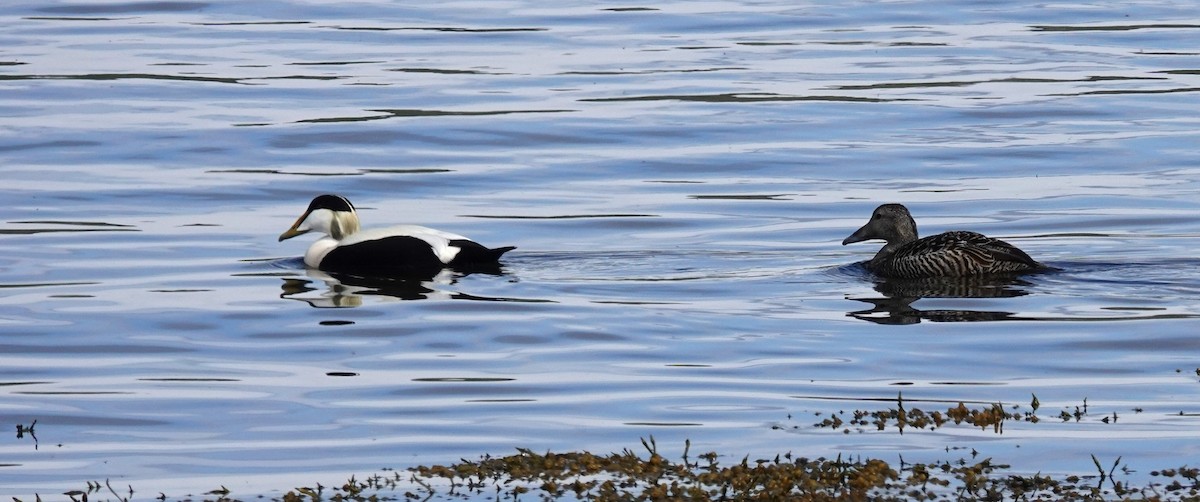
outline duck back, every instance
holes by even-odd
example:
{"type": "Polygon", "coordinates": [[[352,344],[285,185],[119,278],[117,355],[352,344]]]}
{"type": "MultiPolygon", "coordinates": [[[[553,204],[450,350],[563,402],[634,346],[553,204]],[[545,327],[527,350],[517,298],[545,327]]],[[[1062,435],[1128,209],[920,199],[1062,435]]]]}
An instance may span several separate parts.
{"type": "Polygon", "coordinates": [[[904,245],[889,254],[882,254],[867,262],[867,268],[873,272],[884,276],[904,278],[945,277],[1001,273],[1027,272],[1046,268],[1027,254],[1009,243],[974,232],[964,231],[953,231],[919,239],[904,245]]]}

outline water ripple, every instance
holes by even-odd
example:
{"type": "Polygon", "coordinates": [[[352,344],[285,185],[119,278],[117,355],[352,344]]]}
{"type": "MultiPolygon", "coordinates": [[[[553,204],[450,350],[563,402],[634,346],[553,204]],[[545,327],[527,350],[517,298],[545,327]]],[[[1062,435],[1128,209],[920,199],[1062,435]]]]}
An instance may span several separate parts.
{"type": "Polygon", "coordinates": [[[735,458],[793,450],[808,457],[846,455],[915,461],[969,449],[1025,472],[1095,472],[1091,455],[1121,459],[1133,484],[1186,457],[1197,430],[1195,332],[1200,309],[1199,219],[1200,162],[1194,5],[1148,0],[1130,12],[1075,5],[870,2],[798,5],[717,2],[618,6],[530,3],[302,3],[285,0],[250,9],[236,2],[5,3],[0,8],[5,48],[0,73],[0,168],[9,187],[0,239],[0,379],[6,424],[36,424],[41,444],[23,439],[3,447],[7,477],[0,490],[28,500],[104,477],[173,499],[237,482],[238,497],[343,481],[348,474],[527,449],[608,451],[652,435],[663,445],[690,442],[735,458]],[[518,246],[493,274],[447,274],[420,282],[361,280],[308,271],[300,257],[307,243],[275,239],[307,201],[319,193],[340,193],[357,202],[365,226],[415,223],[518,246]],[[875,278],[858,265],[878,248],[843,248],[842,241],[882,201],[907,204],[925,234],[962,229],[1010,239],[1058,271],[996,281],[897,281],[875,278]],[[959,425],[928,431],[829,430],[812,425],[836,413],[892,408],[902,393],[905,403],[929,408],[998,403],[1023,412],[1036,394],[1047,418],[1087,407],[1074,423],[1007,423],[1003,435],[959,425]]]}

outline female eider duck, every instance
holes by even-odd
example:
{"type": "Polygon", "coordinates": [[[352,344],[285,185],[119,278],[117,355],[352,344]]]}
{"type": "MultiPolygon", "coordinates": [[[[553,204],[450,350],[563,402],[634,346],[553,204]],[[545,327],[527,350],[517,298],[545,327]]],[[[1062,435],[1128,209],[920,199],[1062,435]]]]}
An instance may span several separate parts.
{"type": "Polygon", "coordinates": [[[369,277],[432,277],[447,268],[465,272],[497,269],[499,257],[516,247],[488,248],[463,236],[416,225],[403,225],[386,228],[360,231],[359,220],[353,205],[344,197],[326,194],[315,197],[306,210],[289,229],[278,236],[281,241],[313,231],[325,234],[308,248],[303,259],[307,266],[327,272],[369,277]]]}
{"type": "Polygon", "coordinates": [[[883,239],[887,244],[864,266],[870,271],[881,276],[899,278],[953,277],[1003,273],[1015,273],[1045,270],[1046,266],[1032,259],[1029,255],[1007,242],[970,231],[952,231],[919,239],[915,222],[906,207],[900,204],[884,204],[875,209],[869,222],[842,241],[842,245],[873,239],[883,239]]]}

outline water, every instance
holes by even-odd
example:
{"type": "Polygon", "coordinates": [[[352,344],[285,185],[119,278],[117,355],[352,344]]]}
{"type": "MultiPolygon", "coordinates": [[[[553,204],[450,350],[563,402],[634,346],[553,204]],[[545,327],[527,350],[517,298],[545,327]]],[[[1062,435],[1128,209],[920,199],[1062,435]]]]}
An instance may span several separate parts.
{"type": "Polygon", "coordinates": [[[895,462],[947,459],[970,449],[1026,472],[1094,474],[1091,456],[1130,467],[1126,480],[1145,483],[1151,470],[1200,461],[1198,361],[1200,158],[1200,57],[1194,4],[1162,0],[1132,4],[923,2],[579,4],[445,2],[423,6],[295,2],[8,2],[0,7],[0,165],[6,185],[0,231],[0,424],[35,425],[36,435],[0,441],[0,491],[31,500],[106,479],[146,496],[182,497],[225,486],[241,498],[395,468],[532,449],[618,451],[653,435],[663,450],[717,451],[725,455],[864,455],[895,462]],[[412,222],[462,233],[491,246],[516,245],[501,276],[471,275],[404,287],[333,283],[298,262],[308,238],[275,242],[315,194],[340,193],[357,203],[366,227],[412,222]],[[884,201],[908,204],[924,234],[966,228],[1005,238],[1061,270],[983,286],[878,283],[851,263],[871,257],[878,243],[839,244],[884,201]],[[1036,394],[1044,419],[1088,403],[1080,422],[1007,423],[1003,435],[963,425],[925,431],[828,430],[811,425],[838,411],[883,409],[901,391],[907,405],[932,410],[960,401],[1027,406],[1036,394]]]}

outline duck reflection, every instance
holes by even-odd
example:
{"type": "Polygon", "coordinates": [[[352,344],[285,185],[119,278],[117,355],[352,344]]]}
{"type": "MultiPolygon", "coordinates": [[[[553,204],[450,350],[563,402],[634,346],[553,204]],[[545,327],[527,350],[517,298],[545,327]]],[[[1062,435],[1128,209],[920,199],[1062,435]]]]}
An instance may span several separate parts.
{"type": "Polygon", "coordinates": [[[875,323],[894,325],[915,324],[925,320],[936,322],[998,321],[1014,319],[1014,313],[1001,311],[944,309],[926,310],[915,308],[912,304],[921,298],[1012,298],[1029,294],[1027,288],[1032,284],[1016,275],[985,275],[987,276],[940,277],[909,279],[874,277],[874,289],[884,297],[847,297],[853,300],[871,304],[872,308],[848,312],[848,316],[875,323]]]}
{"type": "Polygon", "coordinates": [[[284,278],[281,297],[305,302],[316,308],[336,308],[357,307],[362,305],[364,297],[379,296],[402,300],[420,300],[439,294],[432,282],[413,279],[371,279],[338,274],[329,274],[315,270],[306,271],[308,278],[284,278]]]}
{"type": "Polygon", "coordinates": [[[513,299],[482,297],[463,293],[447,291],[443,288],[451,286],[467,274],[446,270],[429,279],[404,278],[369,278],[340,274],[332,274],[309,268],[306,272],[307,278],[291,277],[283,279],[281,298],[303,301],[315,308],[350,308],[362,306],[365,298],[371,297],[395,300],[458,299],[493,301],[518,301],[513,299]]]}

